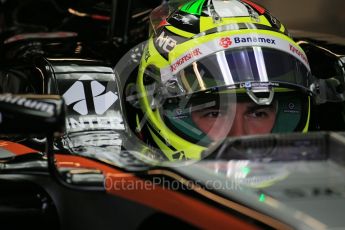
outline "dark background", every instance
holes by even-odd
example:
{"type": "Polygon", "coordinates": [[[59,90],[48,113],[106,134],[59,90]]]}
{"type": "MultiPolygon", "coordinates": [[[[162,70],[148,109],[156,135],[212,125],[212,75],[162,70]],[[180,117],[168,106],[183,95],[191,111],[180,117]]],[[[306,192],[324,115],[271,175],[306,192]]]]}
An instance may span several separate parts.
{"type": "Polygon", "coordinates": [[[345,36],[345,0],[253,0],[257,3],[265,7],[285,25],[290,30],[301,30],[310,32],[327,33],[341,36],[345,36]]]}

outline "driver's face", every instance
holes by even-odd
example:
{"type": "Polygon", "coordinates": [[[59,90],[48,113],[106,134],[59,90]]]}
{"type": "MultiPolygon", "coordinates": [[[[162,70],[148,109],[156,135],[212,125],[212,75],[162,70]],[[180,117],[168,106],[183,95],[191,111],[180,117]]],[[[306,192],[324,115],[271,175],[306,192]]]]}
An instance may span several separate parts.
{"type": "Polygon", "coordinates": [[[253,102],[239,102],[227,106],[224,108],[209,108],[192,112],[192,119],[199,129],[208,134],[209,138],[216,141],[223,139],[228,136],[238,136],[270,133],[275,123],[276,117],[276,106],[272,105],[266,106],[262,106],[258,105],[253,102]]]}

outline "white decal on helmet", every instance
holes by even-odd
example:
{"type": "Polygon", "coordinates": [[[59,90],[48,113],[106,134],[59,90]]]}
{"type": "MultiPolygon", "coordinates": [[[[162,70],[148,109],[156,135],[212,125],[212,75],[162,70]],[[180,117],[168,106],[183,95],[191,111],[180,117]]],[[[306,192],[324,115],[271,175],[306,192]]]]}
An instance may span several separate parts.
{"type": "Polygon", "coordinates": [[[234,0],[228,1],[224,1],[214,0],[212,1],[214,8],[214,9],[219,16],[222,17],[233,17],[246,16],[250,16],[250,15],[247,9],[244,5],[244,4],[237,1],[232,1],[234,0]]]}
{"type": "Polygon", "coordinates": [[[160,47],[166,52],[168,53],[176,46],[177,42],[177,41],[172,38],[168,36],[165,36],[165,32],[163,30],[162,32],[158,38],[156,40],[156,44],[160,47]]]}

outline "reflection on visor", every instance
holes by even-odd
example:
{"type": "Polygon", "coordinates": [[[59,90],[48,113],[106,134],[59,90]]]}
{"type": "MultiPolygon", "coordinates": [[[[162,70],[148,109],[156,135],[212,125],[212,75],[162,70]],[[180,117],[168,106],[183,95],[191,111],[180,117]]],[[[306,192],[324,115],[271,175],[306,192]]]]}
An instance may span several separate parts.
{"type": "Polygon", "coordinates": [[[278,133],[291,132],[303,129],[308,116],[308,97],[295,91],[280,93],[276,93],[273,102],[269,105],[258,105],[245,94],[241,93],[232,93],[204,94],[204,96],[198,95],[198,97],[192,98],[181,97],[168,100],[163,106],[163,113],[165,121],[169,128],[191,142],[206,145],[213,141],[218,141],[228,137],[272,133],[278,133]]]}
{"type": "Polygon", "coordinates": [[[213,55],[200,60],[180,71],[171,81],[177,82],[180,89],[179,95],[189,94],[210,89],[250,82],[264,83],[271,82],[290,84],[308,90],[311,82],[310,73],[303,64],[293,56],[281,51],[269,48],[259,47],[245,47],[219,52],[213,55]]]}

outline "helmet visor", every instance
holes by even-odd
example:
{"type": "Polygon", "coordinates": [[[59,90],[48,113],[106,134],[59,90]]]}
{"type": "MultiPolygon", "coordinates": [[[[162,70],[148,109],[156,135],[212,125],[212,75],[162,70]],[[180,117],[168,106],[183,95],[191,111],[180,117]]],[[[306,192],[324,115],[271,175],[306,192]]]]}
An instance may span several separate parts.
{"type": "Polygon", "coordinates": [[[311,74],[306,65],[294,56],[280,50],[270,48],[253,46],[255,47],[244,47],[218,52],[201,59],[181,70],[165,83],[166,100],[161,108],[165,123],[173,131],[189,141],[207,146],[212,141],[217,141],[232,136],[252,135],[270,133],[279,133],[299,131],[304,131],[308,128],[310,104],[309,98],[310,94],[310,86],[312,82],[311,74]]]}
{"type": "Polygon", "coordinates": [[[310,71],[307,68],[301,61],[294,56],[280,50],[270,48],[253,46],[255,47],[242,47],[218,52],[194,62],[185,68],[181,70],[166,82],[166,87],[171,94],[170,96],[180,96],[213,89],[218,89],[224,87],[232,87],[236,86],[242,88],[251,88],[256,86],[259,88],[265,86],[273,86],[277,87],[281,84],[297,87],[303,90],[308,91],[312,82],[310,71]]]}

